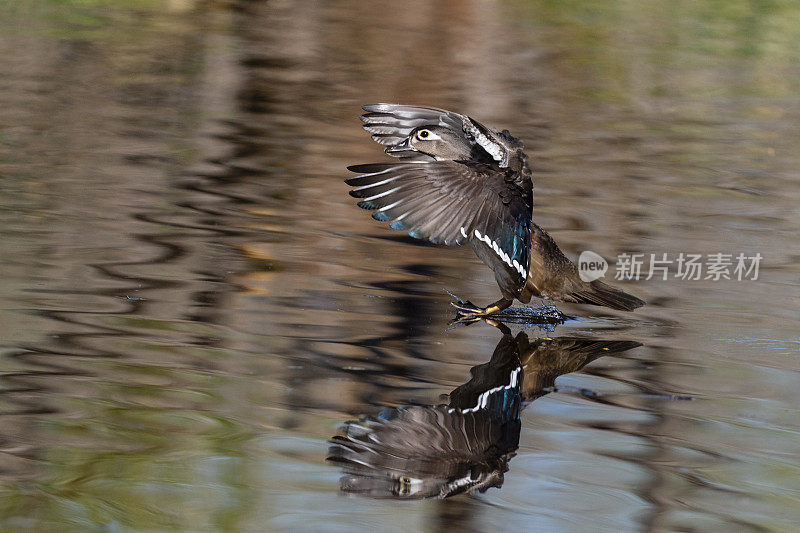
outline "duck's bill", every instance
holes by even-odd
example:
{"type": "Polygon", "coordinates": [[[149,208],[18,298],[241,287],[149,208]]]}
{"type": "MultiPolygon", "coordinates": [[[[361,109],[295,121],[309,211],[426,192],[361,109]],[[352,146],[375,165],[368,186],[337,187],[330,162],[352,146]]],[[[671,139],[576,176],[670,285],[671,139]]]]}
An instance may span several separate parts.
{"type": "Polygon", "coordinates": [[[399,154],[405,152],[411,152],[415,151],[413,147],[411,147],[408,137],[401,142],[397,144],[389,146],[385,149],[385,153],[390,154],[399,154]]]}

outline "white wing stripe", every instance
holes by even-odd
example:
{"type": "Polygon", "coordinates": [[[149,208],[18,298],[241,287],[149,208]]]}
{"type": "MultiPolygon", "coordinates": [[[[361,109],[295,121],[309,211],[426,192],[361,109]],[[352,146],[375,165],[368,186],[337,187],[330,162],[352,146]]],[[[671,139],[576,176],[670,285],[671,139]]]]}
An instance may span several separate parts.
{"type": "MultiPolygon", "coordinates": [[[[510,267],[516,270],[524,279],[527,274],[525,271],[523,266],[516,260],[511,260],[510,256],[506,253],[497,245],[496,241],[491,240],[487,235],[482,235],[479,230],[475,229],[474,232],[475,237],[479,240],[486,243],[500,258],[504,262],[510,267]]],[[[462,228],[462,234],[464,233],[462,228]]]]}
{"type": "MultiPolygon", "coordinates": [[[[471,408],[461,409],[460,413],[466,413],[474,412],[487,407],[489,397],[493,394],[502,390],[512,389],[512,388],[516,387],[518,380],[518,375],[522,368],[518,367],[509,374],[509,384],[504,386],[502,385],[495,387],[484,392],[479,396],[475,406],[471,408]]],[[[449,408],[447,412],[452,413],[457,411],[453,408],[449,408]]]]}
{"type": "Polygon", "coordinates": [[[391,167],[382,171],[371,173],[363,174],[359,177],[366,177],[378,175],[383,174],[390,171],[395,169],[391,167]]]}
{"type": "Polygon", "coordinates": [[[385,184],[394,180],[398,178],[400,176],[394,176],[381,181],[380,181],[366,185],[353,188],[353,191],[359,191],[364,189],[381,185],[385,184]]]}
{"type": "MultiPolygon", "coordinates": [[[[401,203],[403,200],[401,199],[389,205],[383,207],[377,210],[377,212],[380,212],[391,209],[401,203]]],[[[400,219],[395,219],[398,220],[400,219]]]]}
{"type": "Polygon", "coordinates": [[[364,199],[363,201],[365,202],[374,200],[383,197],[392,193],[396,191],[402,187],[399,186],[379,194],[364,199]]]}

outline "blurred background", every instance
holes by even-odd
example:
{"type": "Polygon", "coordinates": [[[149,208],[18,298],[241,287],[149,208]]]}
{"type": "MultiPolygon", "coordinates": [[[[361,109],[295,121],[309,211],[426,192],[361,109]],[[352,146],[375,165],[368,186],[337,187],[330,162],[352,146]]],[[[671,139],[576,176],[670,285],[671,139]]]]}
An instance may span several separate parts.
{"type": "Polygon", "coordinates": [[[312,2],[227,0],[8,0],[0,18],[0,527],[6,531],[446,531],[792,530],[800,520],[799,314],[800,4],[790,0],[312,2]],[[359,126],[360,106],[379,100],[450,108],[523,138],[534,169],[536,217],[572,259],[588,248],[611,260],[619,253],[761,253],[759,280],[640,280],[621,284],[650,305],[631,314],[561,304],[562,311],[581,317],[550,332],[528,329],[528,334],[642,342],[642,347],[597,359],[580,371],[557,378],[560,389],[522,411],[520,441],[502,486],[474,496],[409,502],[344,496],[339,489],[340,468],[325,461],[329,440],[343,421],[409,403],[430,405],[470,378],[470,368],[488,361],[501,335],[483,323],[444,332],[452,315],[444,288],[483,304],[498,298],[492,274],[467,248],[429,247],[370,219],[347,194],[345,166],[386,158],[359,126]]]}

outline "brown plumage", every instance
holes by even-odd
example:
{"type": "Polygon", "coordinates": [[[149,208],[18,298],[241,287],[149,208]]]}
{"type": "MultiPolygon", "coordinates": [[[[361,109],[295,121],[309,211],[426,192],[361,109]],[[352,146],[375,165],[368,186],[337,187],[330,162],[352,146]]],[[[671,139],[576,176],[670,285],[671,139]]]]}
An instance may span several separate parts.
{"type": "Polygon", "coordinates": [[[527,304],[532,296],[541,297],[562,301],[602,306],[625,311],[631,311],[644,305],[644,301],[598,280],[587,282],[581,280],[576,266],[564,255],[550,235],[537,225],[532,223],[533,231],[529,270],[525,285],[517,299],[527,304]]]}

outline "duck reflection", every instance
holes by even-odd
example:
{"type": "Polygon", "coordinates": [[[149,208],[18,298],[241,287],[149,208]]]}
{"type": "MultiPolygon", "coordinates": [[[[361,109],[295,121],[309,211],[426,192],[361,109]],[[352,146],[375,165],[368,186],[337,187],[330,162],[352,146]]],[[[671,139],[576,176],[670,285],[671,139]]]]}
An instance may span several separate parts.
{"type": "Polygon", "coordinates": [[[339,464],[345,472],[339,483],[343,492],[378,498],[403,498],[407,499],[444,498],[466,492],[484,492],[489,488],[502,486],[509,462],[518,447],[521,427],[520,413],[525,404],[550,392],[557,376],[576,371],[601,356],[622,352],[641,345],[632,341],[606,341],[566,337],[529,339],[524,331],[514,336],[503,323],[494,323],[503,333],[489,362],[471,368],[471,379],[451,392],[447,405],[386,408],[376,416],[345,422],[342,434],[332,437],[328,460],[339,464]]]}

